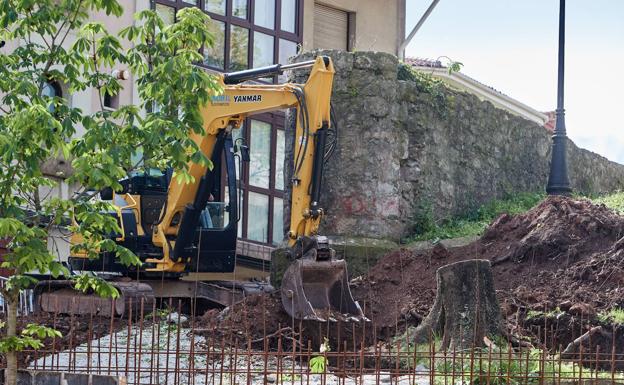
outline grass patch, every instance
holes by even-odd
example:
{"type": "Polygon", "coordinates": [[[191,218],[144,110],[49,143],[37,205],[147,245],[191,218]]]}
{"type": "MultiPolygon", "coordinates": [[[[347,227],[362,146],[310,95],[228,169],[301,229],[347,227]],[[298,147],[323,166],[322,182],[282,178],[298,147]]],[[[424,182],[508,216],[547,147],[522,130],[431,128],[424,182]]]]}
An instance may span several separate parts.
{"type": "Polygon", "coordinates": [[[535,310],[529,310],[526,315],[525,319],[530,320],[539,318],[543,317],[548,318],[555,318],[555,319],[565,314],[564,310],[563,312],[559,307],[556,307],[556,308],[548,312],[539,311],[535,310]]]}
{"type": "Polygon", "coordinates": [[[439,221],[435,221],[430,210],[425,210],[425,214],[418,218],[415,225],[415,234],[408,239],[408,242],[415,241],[431,240],[435,242],[442,239],[456,238],[460,237],[480,235],[495,218],[504,213],[512,215],[526,212],[544,199],[545,194],[541,193],[519,193],[504,199],[492,201],[463,216],[439,221]]]}
{"type": "Polygon", "coordinates": [[[624,377],[621,373],[612,373],[608,371],[598,371],[567,361],[560,361],[559,355],[551,355],[539,349],[533,349],[526,351],[520,351],[504,347],[476,349],[471,353],[458,354],[454,357],[446,357],[442,359],[436,359],[434,373],[434,384],[439,385],[453,385],[452,378],[456,379],[455,383],[479,385],[483,384],[498,385],[507,385],[557,383],[570,382],[579,380],[612,379],[621,381],[624,377]]]}
{"type": "Polygon", "coordinates": [[[419,365],[431,366],[431,356],[432,352],[440,352],[442,345],[442,339],[440,335],[434,333],[431,337],[432,339],[430,343],[425,343],[415,344],[409,341],[410,335],[414,335],[415,327],[409,327],[407,331],[403,334],[401,336],[395,337],[394,342],[390,349],[392,357],[397,355],[397,348],[401,358],[399,363],[401,368],[414,368],[419,365]]]}
{"type": "Polygon", "coordinates": [[[524,349],[512,348],[504,338],[491,337],[489,346],[474,349],[441,351],[441,337],[435,334],[430,344],[410,344],[406,343],[409,332],[394,340],[396,344],[390,351],[389,357],[398,357],[400,369],[413,369],[419,366],[425,367],[418,370],[432,373],[434,385],[519,385],[523,384],[530,385],[600,379],[623,381],[624,373],[590,369],[568,360],[561,360],[559,353],[552,353],[538,348],[524,349]]]}
{"type": "Polygon", "coordinates": [[[615,211],[620,214],[624,215],[624,191],[615,193],[592,199],[591,199],[594,203],[603,204],[609,208],[615,211]]]}
{"type": "MultiPolygon", "coordinates": [[[[406,243],[426,240],[434,242],[444,239],[481,235],[490,223],[500,215],[504,213],[515,215],[526,212],[543,200],[547,196],[543,193],[519,193],[506,198],[492,201],[464,215],[440,220],[435,220],[430,209],[425,209],[421,215],[416,219],[414,226],[414,234],[405,239],[406,243]]],[[[597,204],[602,204],[624,216],[624,191],[598,197],[577,196],[579,198],[588,199],[597,204]]]]}
{"type": "Polygon", "coordinates": [[[620,308],[613,308],[606,312],[599,313],[598,316],[599,321],[607,324],[611,324],[624,325],[624,309],[620,308]]]}

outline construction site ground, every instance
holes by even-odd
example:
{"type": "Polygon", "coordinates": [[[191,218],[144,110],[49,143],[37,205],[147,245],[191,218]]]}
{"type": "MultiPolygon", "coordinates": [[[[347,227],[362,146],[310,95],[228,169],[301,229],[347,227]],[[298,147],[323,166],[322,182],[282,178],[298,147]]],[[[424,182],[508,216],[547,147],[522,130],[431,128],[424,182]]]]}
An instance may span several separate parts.
{"type": "Polygon", "coordinates": [[[362,342],[369,346],[403,333],[408,326],[416,326],[427,314],[436,296],[436,270],[443,265],[467,259],[489,259],[492,263],[497,295],[508,330],[516,337],[538,343],[543,330],[550,329],[548,346],[564,346],[587,331],[590,326],[606,322],[600,315],[624,305],[624,217],[602,205],[594,204],[588,200],[562,197],[549,197],[528,212],[514,216],[503,214],[490,225],[481,237],[464,246],[446,248],[441,243],[428,250],[398,249],[384,256],[365,276],[351,278],[351,288],[354,298],[360,302],[370,323],[354,324],[301,322],[292,320],[282,309],[278,293],[254,296],[223,311],[212,310],[200,319],[205,334],[218,333],[239,335],[242,343],[249,336],[259,348],[264,344],[276,348],[278,336],[282,335],[284,346],[288,345],[288,339],[305,341],[310,340],[317,346],[327,336],[334,346],[347,344],[347,349],[359,348],[362,342]]]}
{"type": "MultiPolygon", "coordinates": [[[[183,331],[184,336],[167,337],[166,341],[174,341],[178,346],[163,345],[163,349],[189,349],[185,342],[217,341],[219,346],[260,351],[317,351],[326,337],[333,350],[352,352],[370,348],[404,333],[410,326],[417,326],[427,314],[436,296],[436,270],[443,265],[466,259],[489,259],[492,264],[497,295],[508,331],[518,339],[536,345],[542,343],[553,349],[567,344],[594,326],[610,323],[605,316],[609,310],[624,306],[624,217],[601,205],[594,204],[587,200],[561,197],[549,197],[528,212],[514,216],[503,214],[490,225],[481,237],[466,245],[446,248],[442,243],[428,249],[401,248],[386,254],[366,275],[351,278],[351,291],[371,322],[353,323],[295,321],[282,310],[279,292],[249,296],[242,302],[225,309],[214,309],[194,318],[174,320],[175,327],[164,326],[168,333],[183,331]]],[[[153,330],[155,324],[171,325],[171,313],[162,313],[158,323],[147,313],[140,320],[114,319],[98,316],[20,316],[20,327],[34,321],[54,327],[63,334],[63,338],[47,339],[41,351],[58,353],[68,350],[93,349],[98,340],[109,346],[113,343],[104,341],[111,332],[123,340],[119,346],[129,358],[135,340],[144,333],[131,330],[153,330]],[[133,334],[132,340],[122,335],[127,332],[133,334]]],[[[29,352],[20,354],[21,368],[41,361],[43,353],[29,352]]],[[[68,354],[67,359],[76,361],[80,356],[68,354]]],[[[209,344],[200,348],[209,350],[215,347],[209,344]]],[[[133,356],[135,363],[142,361],[133,356]]]]}

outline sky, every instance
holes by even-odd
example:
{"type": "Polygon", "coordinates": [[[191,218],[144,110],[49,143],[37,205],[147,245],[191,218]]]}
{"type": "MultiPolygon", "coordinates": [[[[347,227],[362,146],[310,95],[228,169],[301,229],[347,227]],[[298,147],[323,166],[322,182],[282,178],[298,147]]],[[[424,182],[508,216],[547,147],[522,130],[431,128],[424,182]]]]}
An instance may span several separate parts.
{"type": "MultiPolygon", "coordinates": [[[[441,0],[407,47],[406,56],[434,59],[444,56],[463,63],[463,73],[504,93],[539,111],[550,111],[556,109],[557,93],[557,57],[559,0],[441,0]]],[[[565,94],[566,125],[569,137],[578,145],[624,165],[624,0],[567,0],[566,5],[565,94]]],[[[407,7],[406,30],[407,35],[430,4],[432,0],[406,0],[407,7]]]]}

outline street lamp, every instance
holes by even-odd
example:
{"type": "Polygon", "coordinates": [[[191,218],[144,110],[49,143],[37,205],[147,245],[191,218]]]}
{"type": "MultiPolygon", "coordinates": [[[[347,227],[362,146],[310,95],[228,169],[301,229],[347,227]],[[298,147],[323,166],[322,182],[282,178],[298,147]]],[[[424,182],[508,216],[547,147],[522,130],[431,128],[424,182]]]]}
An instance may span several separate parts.
{"type": "Polygon", "coordinates": [[[565,123],[564,96],[564,58],[565,36],[565,0],[560,0],[559,27],[558,58],[558,79],[557,102],[555,131],[552,137],[553,142],[552,147],[552,154],[548,184],[546,190],[549,195],[568,195],[572,192],[568,176],[567,158],[566,151],[567,139],[565,123]]]}

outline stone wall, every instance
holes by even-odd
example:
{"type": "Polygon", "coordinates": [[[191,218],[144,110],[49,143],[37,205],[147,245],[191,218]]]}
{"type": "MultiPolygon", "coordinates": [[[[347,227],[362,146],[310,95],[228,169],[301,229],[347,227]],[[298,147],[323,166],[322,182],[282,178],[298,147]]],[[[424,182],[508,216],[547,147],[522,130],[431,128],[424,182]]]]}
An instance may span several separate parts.
{"type": "MultiPolygon", "coordinates": [[[[516,192],[543,191],[547,181],[550,153],[550,134],[537,124],[497,108],[473,95],[443,86],[432,88],[418,79],[398,80],[399,64],[397,58],[389,54],[366,52],[317,51],[300,55],[296,60],[307,60],[319,54],[332,56],[336,70],[332,100],[339,129],[338,149],[327,166],[324,184],[323,206],[328,211],[323,226],[323,234],[381,238],[396,241],[411,233],[417,219],[427,211],[437,218],[461,214],[491,200],[516,192]]],[[[580,149],[570,142],[568,148],[571,181],[576,193],[598,194],[624,188],[624,167],[586,150],[580,149]]],[[[304,82],[306,73],[294,75],[292,80],[304,82]]]]}

